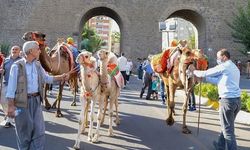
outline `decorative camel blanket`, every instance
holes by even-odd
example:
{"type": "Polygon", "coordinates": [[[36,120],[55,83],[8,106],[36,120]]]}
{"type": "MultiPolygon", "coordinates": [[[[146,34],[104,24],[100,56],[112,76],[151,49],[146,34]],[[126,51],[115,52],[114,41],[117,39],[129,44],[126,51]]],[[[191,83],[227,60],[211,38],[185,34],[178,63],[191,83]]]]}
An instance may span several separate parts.
{"type": "Polygon", "coordinates": [[[113,63],[107,65],[108,74],[110,75],[111,79],[113,79],[116,83],[118,87],[123,88],[124,86],[124,80],[122,75],[119,70],[119,68],[117,64],[111,64],[113,63]]]}
{"type": "Polygon", "coordinates": [[[179,51],[178,53],[177,47],[172,47],[168,48],[161,53],[157,54],[152,57],[151,64],[154,71],[158,73],[162,73],[166,71],[171,72],[174,60],[179,56],[179,51]]]}

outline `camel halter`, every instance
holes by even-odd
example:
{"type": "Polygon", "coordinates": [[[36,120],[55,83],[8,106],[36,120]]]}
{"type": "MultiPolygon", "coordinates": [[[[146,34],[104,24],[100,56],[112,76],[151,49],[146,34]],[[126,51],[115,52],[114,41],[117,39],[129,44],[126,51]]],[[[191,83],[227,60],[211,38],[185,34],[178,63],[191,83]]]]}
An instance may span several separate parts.
{"type": "MultiPolygon", "coordinates": [[[[93,89],[90,88],[90,90],[85,90],[87,89],[83,88],[84,93],[84,97],[88,98],[86,97],[92,97],[93,96],[92,92],[93,93],[96,91],[100,84],[100,82],[98,82],[97,86],[93,89]]],[[[94,70],[90,71],[85,73],[88,74],[91,72],[96,73],[98,76],[98,73],[94,70]]]]}
{"type": "MultiPolygon", "coordinates": [[[[201,115],[200,111],[201,107],[200,108],[201,104],[201,88],[202,80],[199,84],[199,100],[198,107],[199,105],[198,114],[198,121],[197,125],[198,123],[197,130],[197,137],[199,135],[200,123],[200,113],[201,115]]],[[[186,85],[185,90],[186,93],[189,100],[189,95],[191,90],[194,88],[196,84],[192,84],[194,85],[189,89],[188,88],[186,92],[186,87],[189,85],[186,85]]],[[[186,84],[188,84],[188,82],[187,81],[189,77],[188,78],[188,74],[186,74],[186,84]]],[[[190,65],[192,63],[188,64],[190,65]]],[[[189,69],[189,65],[188,67],[189,69]]]]}

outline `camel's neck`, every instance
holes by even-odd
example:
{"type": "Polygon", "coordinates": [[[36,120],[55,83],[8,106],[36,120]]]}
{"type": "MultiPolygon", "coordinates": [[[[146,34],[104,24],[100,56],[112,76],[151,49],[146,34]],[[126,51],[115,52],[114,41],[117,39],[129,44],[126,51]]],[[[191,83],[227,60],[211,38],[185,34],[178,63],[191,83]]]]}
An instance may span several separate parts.
{"type": "MultiPolygon", "coordinates": [[[[94,79],[98,78],[96,71],[94,68],[90,68],[89,66],[83,66],[81,69],[81,73],[82,81],[83,89],[87,91],[88,91],[92,88],[91,87],[95,86],[94,80],[95,82],[96,80],[94,79]]],[[[99,81],[98,79],[97,81],[99,81]]]]}
{"type": "Polygon", "coordinates": [[[107,69],[108,61],[107,60],[104,60],[100,61],[100,79],[102,83],[107,83],[108,81],[108,73],[107,69]]]}
{"type": "Polygon", "coordinates": [[[46,70],[44,71],[51,72],[51,68],[52,68],[50,61],[51,63],[51,58],[47,53],[45,50],[45,46],[40,46],[41,53],[39,59],[43,68],[46,70]]]}

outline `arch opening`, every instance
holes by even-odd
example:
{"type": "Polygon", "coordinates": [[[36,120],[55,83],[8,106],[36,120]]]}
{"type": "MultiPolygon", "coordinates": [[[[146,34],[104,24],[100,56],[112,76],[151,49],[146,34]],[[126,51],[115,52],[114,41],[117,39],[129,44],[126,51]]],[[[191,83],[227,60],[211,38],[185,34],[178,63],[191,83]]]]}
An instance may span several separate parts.
{"type": "MultiPolygon", "coordinates": [[[[105,7],[97,7],[92,9],[91,9],[84,14],[80,22],[79,28],[79,32],[80,34],[83,32],[83,28],[86,23],[90,25],[91,20],[96,20],[95,23],[98,24],[98,22],[100,22],[100,18],[101,18],[107,21],[108,20],[110,20],[110,25],[107,25],[110,27],[104,27],[107,28],[103,30],[109,30],[109,33],[105,33],[108,31],[104,31],[100,32],[101,28],[97,29],[97,25],[95,25],[94,28],[95,28],[98,35],[98,32],[101,33],[100,36],[103,36],[103,33],[113,37],[110,37],[108,43],[105,39],[106,44],[109,44],[109,50],[115,51],[115,53],[120,54],[121,45],[122,41],[122,34],[123,24],[120,16],[113,10],[109,8],[105,7]],[[116,34],[119,33],[119,46],[117,46],[117,43],[115,44],[109,41],[113,39],[114,34],[118,35],[116,34]],[[113,31],[114,27],[116,29],[113,31]],[[115,48],[116,50],[114,50],[114,46],[115,48]],[[111,19],[106,19],[109,18],[111,19]],[[118,49],[119,49],[119,51],[117,50],[118,49]],[[109,28],[111,29],[108,29],[109,28]],[[100,31],[97,31],[98,30],[100,31]]],[[[81,34],[80,36],[79,34],[78,41],[80,42],[83,40],[81,34]]],[[[108,48],[104,46],[103,48],[108,48]]],[[[104,24],[103,23],[99,23],[102,24],[104,24]]]]}
{"type": "Polygon", "coordinates": [[[195,40],[195,48],[200,48],[205,49],[207,48],[206,35],[206,30],[205,21],[203,17],[198,13],[192,10],[182,9],[184,10],[179,10],[174,12],[166,18],[166,21],[175,22],[174,26],[175,24],[176,29],[175,32],[178,28],[178,32],[177,35],[173,35],[178,37],[178,36],[180,37],[181,32],[184,31],[192,36],[193,33],[195,40]]]}

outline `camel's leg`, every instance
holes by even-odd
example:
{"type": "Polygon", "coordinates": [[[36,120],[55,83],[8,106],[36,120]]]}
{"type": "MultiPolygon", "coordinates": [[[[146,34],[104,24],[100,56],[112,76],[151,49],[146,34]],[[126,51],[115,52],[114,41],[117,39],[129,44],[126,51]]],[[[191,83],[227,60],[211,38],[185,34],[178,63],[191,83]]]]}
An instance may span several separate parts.
{"type": "Polygon", "coordinates": [[[104,110],[101,121],[101,124],[105,123],[104,122],[105,117],[107,109],[108,102],[108,98],[109,97],[105,96],[104,101],[104,110]]]}
{"type": "Polygon", "coordinates": [[[103,97],[102,99],[99,95],[96,100],[98,99],[99,101],[99,107],[97,117],[97,118],[96,133],[93,139],[92,138],[92,142],[98,142],[99,134],[100,127],[101,123],[102,116],[103,104],[103,100],[104,102],[103,97]]]}
{"type": "Polygon", "coordinates": [[[61,85],[60,83],[58,95],[56,100],[53,105],[54,106],[56,106],[57,103],[57,105],[56,117],[63,117],[63,116],[60,109],[60,105],[62,97],[62,93],[64,84],[63,82],[61,85]]]}
{"type": "Polygon", "coordinates": [[[71,106],[76,106],[76,94],[78,86],[77,83],[77,76],[72,79],[73,80],[71,84],[72,84],[72,89],[73,91],[72,90],[73,94],[73,100],[71,104],[71,106]]]}
{"type": "Polygon", "coordinates": [[[176,89],[176,85],[175,85],[172,83],[170,83],[169,86],[168,91],[169,89],[168,104],[168,118],[166,119],[166,123],[171,126],[172,125],[174,124],[173,114],[175,105],[174,101],[174,97],[176,89]]]}
{"type": "Polygon", "coordinates": [[[118,113],[118,104],[119,104],[118,100],[118,96],[120,92],[119,90],[117,93],[116,99],[115,97],[115,100],[114,104],[115,102],[116,116],[116,120],[115,121],[116,125],[120,125],[120,119],[118,113]]]}
{"type": "Polygon", "coordinates": [[[49,88],[49,84],[45,84],[44,87],[44,94],[42,95],[45,102],[45,107],[48,111],[51,107],[51,106],[47,98],[47,92],[49,88]]]}
{"type": "Polygon", "coordinates": [[[74,146],[72,147],[75,149],[79,150],[80,148],[80,137],[81,133],[83,133],[85,129],[84,122],[85,118],[86,120],[85,115],[86,117],[85,112],[86,112],[85,110],[89,108],[86,108],[87,104],[86,98],[85,100],[83,97],[82,102],[82,108],[79,118],[79,124],[78,131],[74,146]]]}
{"type": "Polygon", "coordinates": [[[189,134],[192,132],[187,128],[186,123],[186,119],[187,105],[189,97],[189,95],[188,97],[185,93],[185,96],[183,105],[182,109],[183,111],[183,125],[182,132],[185,134],[189,134]]]}
{"type": "Polygon", "coordinates": [[[92,132],[93,128],[94,115],[94,111],[95,101],[93,100],[91,100],[90,114],[89,118],[90,122],[89,127],[88,137],[88,141],[91,141],[93,136],[92,132]]]}
{"type": "Polygon", "coordinates": [[[88,128],[88,113],[89,111],[90,101],[88,98],[84,109],[84,121],[83,119],[84,123],[84,127],[87,128],[88,128]]]}
{"type": "MultiPolygon", "coordinates": [[[[79,121],[79,124],[78,131],[74,146],[73,147],[74,149],[79,150],[80,148],[80,137],[82,129],[82,126],[84,129],[83,125],[83,121],[82,123],[80,119],[79,121]]],[[[82,111],[81,114],[82,116],[82,111]]]]}
{"type": "Polygon", "coordinates": [[[109,127],[108,134],[109,136],[113,136],[113,123],[112,119],[113,115],[113,107],[115,98],[113,95],[111,98],[110,96],[109,109],[109,127]]]}

